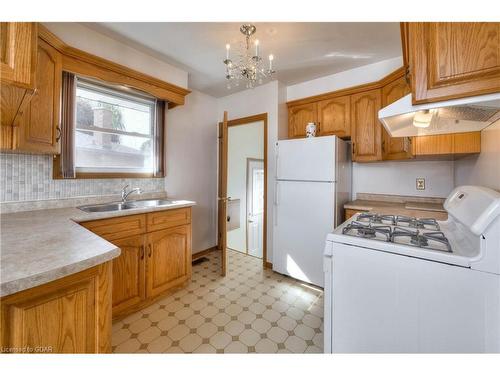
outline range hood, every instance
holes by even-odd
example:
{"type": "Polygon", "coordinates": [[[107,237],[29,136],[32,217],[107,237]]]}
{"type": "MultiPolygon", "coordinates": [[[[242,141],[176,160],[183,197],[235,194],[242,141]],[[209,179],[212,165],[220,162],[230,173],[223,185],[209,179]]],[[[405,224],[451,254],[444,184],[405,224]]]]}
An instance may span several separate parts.
{"type": "Polygon", "coordinates": [[[419,136],[462,132],[479,131],[487,127],[500,118],[500,93],[472,97],[418,105],[412,105],[411,93],[379,111],[378,116],[388,133],[393,137],[419,136]]]}

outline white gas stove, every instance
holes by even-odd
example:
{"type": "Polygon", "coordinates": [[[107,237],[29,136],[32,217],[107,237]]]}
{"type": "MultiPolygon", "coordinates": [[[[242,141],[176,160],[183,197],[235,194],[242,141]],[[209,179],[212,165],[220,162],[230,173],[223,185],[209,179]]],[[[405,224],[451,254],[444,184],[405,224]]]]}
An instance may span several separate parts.
{"type": "Polygon", "coordinates": [[[454,190],[447,199],[444,206],[450,216],[446,221],[369,213],[356,214],[328,235],[325,250],[325,352],[500,352],[500,194],[492,190],[473,186],[463,186],[454,190]]]}

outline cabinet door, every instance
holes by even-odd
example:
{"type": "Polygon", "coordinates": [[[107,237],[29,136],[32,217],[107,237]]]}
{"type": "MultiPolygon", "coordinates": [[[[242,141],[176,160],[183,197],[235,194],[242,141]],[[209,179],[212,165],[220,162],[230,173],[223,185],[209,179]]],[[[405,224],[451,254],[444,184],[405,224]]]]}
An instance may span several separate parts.
{"type": "Polygon", "coordinates": [[[18,350],[30,352],[73,353],[103,353],[111,351],[111,261],[64,278],[5,297],[1,299],[1,319],[0,323],[1,341],[1,347],[5,350],[18,350]]]}
{"type": "Polygon", "coordinates": [[[415,103],[430,102],[496,92],[500,91],[500,22],[433,22],[429,23],[419,22],[409,24],[408,28],[410,47],[410,66],[412,78],[412,90],[415,103]]]}
{"type": "Polygon", "coordinates": [[[2,84],[7,84],[25,88],[34,88],[34,82],[36,59],[37,27],[35,23],[11,22],[0,22],[0,75],[2,78],[2,84]]]}
{"type": "Polygon", "coordinates": [[[173,287],[181,284],[188,280],[191,276],[191,263],[192,259],[191,250],[191,225],[183,225],[176,227],[153,232],[147,234],[147,252],[146,273],[147,297],[153,297],[173,287]]]}
{"type": "Polygon", "coordinates": [[[145,247],[143,234],[116,240],[112,242],[121,249],[121,255],[113,260],[113,304],[113,315],[119,314],[128,308],[137,304],[145,299],[145,247]]]}
{"type": "Polygon", "coordinates": [[[378,119],[378,112],[381,107],[381,93],[379,89],[353,94],[351,97],[351,126],[353,146],[352,147],[354,161],[362,162],[382,160],[382,126],[378,119]]]}
{"type": "MultiPolygon", "coordinates": [[[[393,160],[408,159],[413,157],[412,150],[412,141],[411,137],[391,137],[382,125],[382,130],[383,138],[382,142],[383,160],[393,160]]],[[[410,89],[404,77],[402,77],[392,82],[391,82],[382,88],[382,106],[385,107],[410,93],[410,89]]]]}
{"type": "Polygon", "coordinates": [[[306,133],[306,127],[309,122],[317,122],[317,103],[309,103],[301,105],[289,107],[289,119],[288,117],[289,125],[289,138],[294,138],[305,137],[306,133]]]}
{"type": "Polygon", "coordinates": [[[320,101],[317,105],[318,111],[318,115],[319,135],[336,135],[342,138],[350,137],[351,133],[350,110],[350,96],[344,96],[320,101]]]}
{"type": "Polygon", "coordinates": [[[481,132],[468,132],[464,133],[456,133],[414,137],[414,151],[417,156],[452,155],[459,155],[479,153],[481,152],[481,132]]]}
{"type": "Polygon", "coordinates": [[[37,89],[27,108],[24,113],[20,118],[19,130],[18,149],[22,151],[55,154],[59,154],[61,84],[62,76],[62,59],[60,53],[42,40],[39,38],[38,45],[36,75],[36,83],[37,89]]]}

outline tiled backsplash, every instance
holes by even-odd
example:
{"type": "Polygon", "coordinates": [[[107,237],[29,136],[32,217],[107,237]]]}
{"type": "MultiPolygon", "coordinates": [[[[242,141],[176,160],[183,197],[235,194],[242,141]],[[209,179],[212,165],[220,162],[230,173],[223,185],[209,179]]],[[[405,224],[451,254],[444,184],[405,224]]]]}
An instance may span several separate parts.
{"type": "Polygon", "coordinates": [[[52,156],[46,155],[6,154],[0,153],[0,202],[29,201],[101,195],[118,194],[123,186],[129,183],[131,187],[140,187],[146,192],[159,192],[165,190],[165,182],[163,178],[140,179],[89,179],[67,180],[52,180],[52,156]]]}

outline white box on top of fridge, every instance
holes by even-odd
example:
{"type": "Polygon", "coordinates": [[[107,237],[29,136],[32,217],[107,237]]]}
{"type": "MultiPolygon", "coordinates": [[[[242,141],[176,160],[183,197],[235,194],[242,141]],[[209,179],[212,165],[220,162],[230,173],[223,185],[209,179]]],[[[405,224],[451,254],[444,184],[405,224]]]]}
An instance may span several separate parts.
{"type": "Polygon", "coordinates": [[[275,207],[273,260],[273,270],[321,287],[324,285],[323,264],[323,251],[325,238],[333,229],[343,221],[343,206],[351,197],[351,165],[349,144],[332,135],[324,137],[277,141],[277,150],[276,181],[274,202],[275,207]]]}

